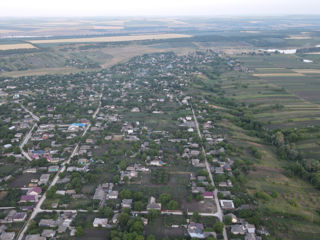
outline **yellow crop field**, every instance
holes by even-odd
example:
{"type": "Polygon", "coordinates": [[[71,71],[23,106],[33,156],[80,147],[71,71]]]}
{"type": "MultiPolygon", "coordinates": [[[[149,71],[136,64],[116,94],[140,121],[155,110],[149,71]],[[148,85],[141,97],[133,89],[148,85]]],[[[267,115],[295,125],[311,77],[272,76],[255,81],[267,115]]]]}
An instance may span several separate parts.
{"type": "Polygon", "coordinates": [[[318,74],[320,73],[320,69],[293,69],[293,71],[298,73],[305,74],[318,74]]]}
{"type": "Polygon", "coordinates": [[[296,72],[292,73],[265,73],[257,74],[253,74],[253,76],[260,77],[283,77],[298,76],[305,76],[301,73],[296,72]]]}
{"type": "Polygon", "coordinates": [[[0,44],[0,50],[6,50],[21,49],[28,49],[37,48],[31,44],[27,43],[20,43],[22,44],[18,43],[20,44],[0,44]]]}
{"type": "Polygon", "coordinates": [[[151,35],[139,35],[123,36],[103,37],[83,38],[63,39],[58,39],[38,40],[31,40],[30,42],[34,44],[39,44],[58,43],[76,43],[97,42],[118,42],[129,41],[150,40],[170,39],[179,38],[185,38],[192,37],[192,35],[178,34],[155,34],[151,35]]]}
{"type": "Polygon", "coordinates": [[[310,36],[298,35],[294,35],[290,36],[284,39],[300,40],[307,39],[311,39],[311,37],[310,36]]]}

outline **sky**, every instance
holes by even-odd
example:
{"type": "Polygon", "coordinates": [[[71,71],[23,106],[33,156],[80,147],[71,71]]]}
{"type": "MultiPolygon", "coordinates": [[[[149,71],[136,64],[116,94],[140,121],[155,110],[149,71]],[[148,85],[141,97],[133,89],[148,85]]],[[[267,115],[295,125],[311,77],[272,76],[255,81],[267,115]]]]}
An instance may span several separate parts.
{"type": "Polygon", "coordinates": [[[113,17],[134,16],[210,16],[237,15],[284,15],[307,14],[320,14],[320,0],[0,0],[0,17],[55,17],[59,16],[68,17],[76,17],[107,16],[113,17]]]}

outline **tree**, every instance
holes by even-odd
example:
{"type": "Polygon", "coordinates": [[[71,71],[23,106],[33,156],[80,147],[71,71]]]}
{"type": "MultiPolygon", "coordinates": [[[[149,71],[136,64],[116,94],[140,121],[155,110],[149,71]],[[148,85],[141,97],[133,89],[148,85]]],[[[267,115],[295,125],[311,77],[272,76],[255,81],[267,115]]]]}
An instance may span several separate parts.
{"type": "Polygon", "coordinates": [[[159,199],[162,205],[164,206],[168,205],[167,204],[171,199],[171,195],[169,194],[162,193],[164,194],[161,194],[159,199]]]}
{"type": "Polygon", "coordinates": [[[178,204],[175,200],[171,200],[168,204],[167,207],[169,210],[174,210],[178,209],[178,204]]]}
{"type": "Polygon", "coordinates": [[[130,215],[126,213],[121,213],[120,215],[119,213],[118,220],[119,224],[122,226],[126,226],[127,223],[130,217],[130,215]]]}
{"type": "Polygon", "coordinates": [[[144,204],[143,203],[142,201],[136,201],[135,203],[134,201],[133,208],[135,211],[142,211],[143,209],[144,204]]]}
{"type": "Polygon", "coordinates": [[[134,222],[130,228],[130,231],[133,232],[142,233],[144,229],[144,226],[141,220],[139,220],[141,219],[137,220],[134,222]]]}
{"type": "Polygon", "coordinates": [[[231,225],[232,223],[232,217],[230,216],[225,216],[224,219],[224,223],[227,225],[231,225]]]}
{"type": "Polygon", "coordinates": [[[192,217],[195,222],[198,222],[199,221],[201,217],[199,213],[195,211],[196,212],[194,212],[192,217]]]}
{"type": "Polygon", "coordinates": [[[217,222],[214,224],[214,228],[215,232],[220,233],[222,233],[224,225],[222,222],[217,222]]]}
{"type": "Polygon", "coordinates": [[[149,221],[151,221],[156,218],[160,215],[160,211],[152,209],[150,210],[149,211],[147,216],[149,221]]]}
{"type": "Polygon", "coordinates": [[[155,235],[148,235],[147,239],[145,240],[156,240],[154,236],[155,235]]]}
{"type": "Polygon", "coordinates": [[[78,237],[83,236],[84,232],[83,228],[81,226],[77,226],[76,229],[76,233],[74,234],[78,237]]]}
{"type": "Polygon", "coordinates": [[[119,195],[121,199],[131,199],[132,195],[130,190],[124,189],[120,191],[119,195]]]}
{"type": "Polygon", "coordinates": [[[279,147],[280,146],[284,145],[285,141],[284,140],[284,136],[282,132],[280,131],[276,132],[273,136],[272,134],[272,143],[277,146],[279,147]]]}

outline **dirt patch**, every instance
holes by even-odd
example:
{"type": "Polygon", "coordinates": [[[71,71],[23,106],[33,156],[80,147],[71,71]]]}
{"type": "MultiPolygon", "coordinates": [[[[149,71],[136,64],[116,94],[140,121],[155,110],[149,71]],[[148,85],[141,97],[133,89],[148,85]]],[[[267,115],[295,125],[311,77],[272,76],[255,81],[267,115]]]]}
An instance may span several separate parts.
{"type": "Polygon", "coordinates": [[[38,173],[27,173],[16,177],[14,179],[9,185],[10,187],[17,188],[28,187],[26,186],[30,183],[31,179],[35,179],[40,177],[40,174],[38,173]]]}
{"type": "Polygon", "coordinates": [[[117,141],[118,141],[122,140],[123,136],[124,135],[113,135],[113,136],[112,140],[117,141]]]}
{"type": "Polygon", "coordinates": [[[217,210],[216,206],[213,199],[204,199],[204,200],[199,202],[197,201],[188,202],[184,199],[181,206],[181,210],[186,211],[192,212],[207,213],[215,213],[217,210]]]}
{"type": "Polygon", "coordinates": [[[7,194],[7,191],[1,191],[0,194],[0,200],[4,199],[7,194]]]}
{"type": "Polygon", "coordinates": [[[93,229],[87,229],[84,231],[84,235],[81,237],[77,239],[82,240],[88,240],[86,239],[95,240],[105,240],[108,232],[108,230],[104,229],[95,229],[91,228],[93,229]]]}
{"type": "Polygon", "coordinates": [[[216,109],[225,109],[225,108],[215,105],[211,104],[208,104],[209,107],[216,109]]]}

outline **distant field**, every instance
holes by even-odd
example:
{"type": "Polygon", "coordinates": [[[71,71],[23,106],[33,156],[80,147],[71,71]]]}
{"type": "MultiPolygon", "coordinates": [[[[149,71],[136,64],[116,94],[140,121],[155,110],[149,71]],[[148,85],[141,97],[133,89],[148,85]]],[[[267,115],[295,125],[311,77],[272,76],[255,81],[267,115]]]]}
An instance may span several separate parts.
{"type": "Polygon", "coordinates": [[[284,39],[300,40],[307,39],[311,39],[311,37],[310,36],[296,35],[294,36],[290,36],[287,38],[284,39]]]}
{"type": "Polygon", "coordinates": [[[37,48],[31,44],[27,43],[22,43],[20,44],[0,44],[0,50],[6,50],[21,49],[30,49],[37,48]]]}
{"type": "Polygon", "coordinates": [[[121,26],[95,26],[92,28],[102,30],[115,30],[122,29],[125,27],[121,26]]]}
{"type": "MultiPolygon", "coordinates": [[[[0,76],[9,77],[13,77],[32,76],[37,75],[56,74],[67,74],[80,72],[85,70],[80,69],[76,68],[68,67],[63,67],[59,68],[43,68],[30,70],[22,71],[15,71],[0,73],[0,76]]],[[[89,69],[92,71],[95,69],[89,69]]]]}
{"type": "Polygon", "coordinates": [[[31,43],[36,44],[61,43],[76,43],[97,42],[120,42],[129,41],[150,40],[168,39],[181,38],[185,38],[192,37],[192,35],[178,34],[154,34],[152,35],[140,35],[124,36],[104,37],[86,38],[58,39],[38,40],[34,40],[30,41],[31,43]]]}
{"type": "Polygon", "coordinates": [[[299,72],[294,72],[296,73],[263,73],[253,74],[253,76],[260,77],[283,77],[298,76],[304,76],[303,74],[299,72]]]}
{"type": "Polygon", "coordinates": [[[293,71],[298,73],[305,74],[316,74],[320,73],[320,69],[293,69],[293,71]]]}

